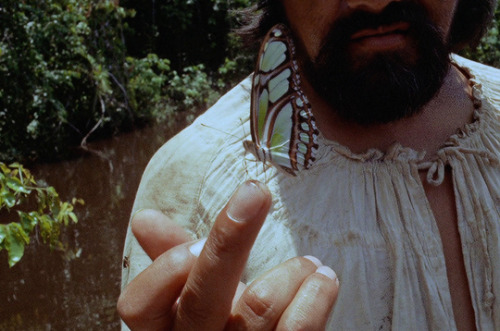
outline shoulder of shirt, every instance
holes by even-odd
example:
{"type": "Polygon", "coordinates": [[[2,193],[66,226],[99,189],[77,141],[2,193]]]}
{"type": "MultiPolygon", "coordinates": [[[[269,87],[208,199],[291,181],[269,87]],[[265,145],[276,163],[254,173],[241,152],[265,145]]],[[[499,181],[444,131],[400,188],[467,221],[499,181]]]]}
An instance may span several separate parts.
{"type": "Polygon", "coordinates": [[[215,153],[225,143],[232,138],[243,140],[244,132],[240,136],[234,137],[234,127],[241,127],[244,122],[248,121],[250,112],[250,102],[251,80],[250,75],[220,98],[215,104],[202,114],[190,125],[169,140],[165,144],[158,152],[171,154],[174,159],[178,153],[180,148],[184,148],[183,153],[189,152],[194,160],[199,160],[201,154],[208,154],[215,153]]]}
{"type": "Polygon", "coordinates": [[[145,208],[151,208],[163,211],[184,226],[189,226],[189,218],[194,209],[205,177],[210,168],[213,158],[223,149],[224,145],[237,140],[232,135],[237,134],[241,135],[240,140],[244,139],[242,132],[230,133],[235,127],[241,129],[242,124],[249,119],[250,102],[251,78],[248,77],[218,100],[219,101],[187,127],[164,144],[151,159],[143,174],[134,205],[134,210],[145,208]]]}
{"type": "MultiPolygon", "coordinates": [[[[250,109],[251,76],[249,76],[220,98],[215,104],[202,114],[191,124],[166,142],[155,154],[150,163],[155,163],[158,158],[165,160],[161,163],[172,165],[177,162],[199,169],[200,161],[210,158],[220,149],[222,145],[232,138],[231,130],[235,127],[241,127],[242,123],[248,121],[250,109]],[[185,164],[192,162],[192,165],[185,164]]],[[[243,140],[243,132],[241,136],[234,139],[243,140]]]]}
{"type": "Polygon", "coordinates": [[[467,69],[475,78],[477,82],[481,84],[484,95],[490,100],[498,112],[500,113],[500,69],[490,66],[471,60],[465,58],[454,54],[452,58],[457,64],[463,68],[467,69]]]}

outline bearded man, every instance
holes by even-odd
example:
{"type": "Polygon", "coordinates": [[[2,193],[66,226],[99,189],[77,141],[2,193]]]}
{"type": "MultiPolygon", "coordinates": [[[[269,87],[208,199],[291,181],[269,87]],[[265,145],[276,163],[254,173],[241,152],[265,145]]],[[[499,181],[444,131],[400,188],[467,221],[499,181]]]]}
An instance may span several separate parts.
{"type": "Polygon", "coordinates": [[[484,33],[495,7],[495,0],[261,0],[243,34],[259,40],[267,34],[256,73],[242,82],[190,126],[163,146],[149,163],[139,188],[124,253],[123,291],[118,303],[119,314],[130,329],[237,330],[500,330],[500,71],[452,54],[468,45],[475,45],[484,33]],[[290,157],[275,152],[282,147],[260,133],[281,126],[291,132],[290,157]],[[281,50],[274,45],[287,46],[277,66],[267,66],[268,51],[281,50]],[[272,80],[279,76],[292,77],[276,98],[272,80]],[[295,118],[261,117],[262,111],[285,113],[289,110],[295,118]],[[267,165],[254,162],[248,150],[267,165]]]}

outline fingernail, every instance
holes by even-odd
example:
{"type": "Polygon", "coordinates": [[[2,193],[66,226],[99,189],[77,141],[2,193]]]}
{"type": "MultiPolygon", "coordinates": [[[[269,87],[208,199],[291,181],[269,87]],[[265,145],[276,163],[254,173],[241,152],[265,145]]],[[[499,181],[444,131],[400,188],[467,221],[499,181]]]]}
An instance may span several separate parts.
{"type": "Polygon", "coordinates": [[[145,210],[145,208],[141,208],[137,210],[132,214],[131,220],[132,218],[133,220],[136,216],[138,214],[144,210],[145,210]]]}
{"type": "Polygon", "coordinates": [[[227,216],[231,219],[237,222],[245,222],[250,220],[256,216],[260,210],[264,202],[264,192],[262,186],[258,182],[252,181],[247,181],[239,187],[231,199],[227,211],[227,216]]]}
{"type": "Polygon", "coordinates": [[[199,240],[190,246],[189,249],[192,254],[198,258],[204,246],[207,239],[208,238],[204,238],[204,239],[199,240]]]}
{"type": "Polygon", "coordinates": [[[339,281],[337,276],[335,272],[329,267],[324,265],[317,268],[316,273],[318,273],[322,274],[331,279],[335,281],[336,285],[339,286],[339,281]]]}
{"type": "Polygon", "coordinates": [[[323,265],[321,261],[317,258],[313,256],[308,255],[303,257],[309,260],[315,264],[318,268],[322,266],[323,265]]]}

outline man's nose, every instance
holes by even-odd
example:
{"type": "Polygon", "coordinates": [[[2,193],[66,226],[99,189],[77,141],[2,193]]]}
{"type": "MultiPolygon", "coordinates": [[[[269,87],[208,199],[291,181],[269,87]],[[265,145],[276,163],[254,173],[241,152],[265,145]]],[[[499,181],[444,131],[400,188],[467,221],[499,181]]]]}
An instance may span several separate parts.
{"type": "Polygon", "coordinates": [[[392,2],[398,2],[403,0],[344,0],[346,3],[348,8],[353,11],[357,10],[361,10],[374,13],[378,13],[382,11],[386,6],[392,2]]]}

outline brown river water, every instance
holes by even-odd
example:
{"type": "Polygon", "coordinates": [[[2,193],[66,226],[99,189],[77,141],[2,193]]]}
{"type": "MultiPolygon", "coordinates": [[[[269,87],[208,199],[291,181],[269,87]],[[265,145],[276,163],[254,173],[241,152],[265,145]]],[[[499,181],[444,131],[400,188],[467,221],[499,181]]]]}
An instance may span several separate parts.
{"type": "Polygon", "coordinates": [[[57,190],[64,201],[76,197],[84,199],[86,204],[75,209],[80,222],[64,230],[62,238],[70,248],[66,253],[53,251],[33,239],[20,262],[12,268],[8,268],[6,252],[0,251],[0,330],[119,330],[119,320],[116,310],[116,301],[120,291],[121,259],[126,230],[135,194],[143,171],[154,152],[172,135],[185,125],[183,121],[174,127],[158,126],[145,128],[117,136],[111,139],[89,143],[89,147],[94,151],[83,157],[58,163],[36,165],[30,168],[37,179],[43,179],[57,190]]]}

